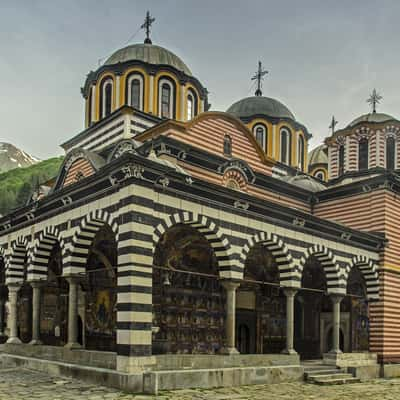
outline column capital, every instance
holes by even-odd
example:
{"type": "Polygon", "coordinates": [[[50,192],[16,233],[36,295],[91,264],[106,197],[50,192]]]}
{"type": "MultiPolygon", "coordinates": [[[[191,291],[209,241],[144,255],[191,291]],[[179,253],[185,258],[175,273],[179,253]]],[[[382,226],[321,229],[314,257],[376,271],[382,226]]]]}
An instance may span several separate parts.
{"type": "Polygon", "coordinates": [[[28,282],[32,288],[39,288],[45,285],[46,281],[42,280],[37,280],[39,281],[34,281],[28,282]]]}
{"type": "Polygon", "coordinates": [[[81,282],[82,281],[82,277],[81,276],[71,275],[70,276],[66,276],[64,277],[66,281],[70,284],[77,284],[81,282]]]}
{"type": "Polygon", "coordinates": [[[16,283],[10,283],[12,284],[8,284],[7,287],[9,292],[18,292],[22,286],[22,284],[16,283]]]}
{"type": "Polygon", "coordinates": [[[334,294],[329,294],[329,296],[331,300],[334,304],[339,303],[344,299],[345,295],[344,294],[340,294],[332,293],[334,294]]]}
{"type": "Polygon", "coordinates": [[[229,280],[221,280],[220,282],[223,287],[228,291],[231,290],[229,291],[235,290],[240,286],[241,282],[229,280]]]}
{"type": "Polygon", "coordinates": [[[299,289],[297,288],[289,287],[285,287],[284,286],[283,291],[286,297],[294,297],[297,293],[299,289]]]}

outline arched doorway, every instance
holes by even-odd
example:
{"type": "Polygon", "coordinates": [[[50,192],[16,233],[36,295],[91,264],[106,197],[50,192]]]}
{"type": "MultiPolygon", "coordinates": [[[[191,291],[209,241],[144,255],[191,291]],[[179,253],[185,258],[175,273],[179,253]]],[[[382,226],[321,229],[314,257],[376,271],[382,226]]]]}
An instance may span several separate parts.
{"type": "Polygon", "coordinates": [[[87,350],[112,351],[116,351],[116,312],[117,290],[117,245],[114,232],[108,225],[103,225],[96,234],[92,242],[88,255],[86,272],[86,276],[79,291],[78,306],[78,326],[81,325],[81,330],[78,334],[78,338],[87,350]],[[79,318],[82,320],[79,325],[79,318]],[[85,333],[82,332],[84,326],[85,333]]]}
{"type": "Polygon", "coordinates": [[[48,268],[48,272],[46,284],[42,288],[42,298],[40,307],[40,338],[43,344],[55,346],[64,346],[67,342],[67,327],[68,305],[68,283],[62,276],[62,256],[59,242],[55,242],[52,248],[49,259],[48,268]]]}
{"type": "Polygon", "coordinates": [[[301,289],[296,297],[295,304],[295,349],[300,355],[302,359],[314,359],[322,357],[321,350],[321,313],[332,313],[332,305],[330,300],[326,293],[327,291],[327,283],[325,273],[321,264],[316,257],[312,256],[306,262],[303,269],[301,285],[301,289]]]}
{"type": "Polygon", "coordinates": [[[360,351],[369,351],[369,334],[370,330],[369,315],[369,310],[367,296],[367,288],[364,276],[358,267],[354,266],[349,273],[347,284],[347,296],[342,302],[342,309],[349,314],[350,318],[349,341],[349,351],[355,352],[360,351]]]}
{"type": "Polygon", "coordinates": [[[224,324],[225,318],[225,294],[219,282],[217,262],[214,251],[207,240],[197,229],[185,224],[177,224],[169,229],[164,233],[156,247],[154,256],[153,285],[153,354],[214,354],[220,351],[224,344],[225,336],[224,324]]]}
{"type": "Polygon", "coordinates": [[[284,294],[279,285],[279,269],[272,254],[262,243],[258,243],[249,251],[245,264],[244,281],[237,290],[236,327],[236,345],[240,353],[244,354],[248,353],[255,354],[279,353],[286,348],[286,302],[284,294]]]}

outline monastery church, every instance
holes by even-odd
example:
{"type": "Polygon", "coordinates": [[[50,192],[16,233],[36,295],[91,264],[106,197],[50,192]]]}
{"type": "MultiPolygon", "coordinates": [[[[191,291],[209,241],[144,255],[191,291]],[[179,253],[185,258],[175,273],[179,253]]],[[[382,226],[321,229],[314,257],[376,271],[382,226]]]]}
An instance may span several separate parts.
{"type": "Polygon", "coordinates": [[[336,119],[332,118],[331,133],[322,144],[308,153],[309,132],[305,121],[299,121],[286,104],[262,94],[263,69],[261,63],[254,77],[256,95],[235,101],[224,113],[211,110],[207,90],[181,58],[150,40],[150,27],[154,20],[148,13],[144,25],[146,40],[117,50],[97,70],[89,72],[81,90],[85,106],[85,129],[62,144],[66,156],[56,177],[38,188],[25,206],[0,217],[0,359],[44,370],[57,367],[60,372],[97,381],[101,371],[103,383],[139,392],[188,387],[205,387],[300,380],[308,363],[344,369],[355,379],[377,376],[400,362],[400,307],[398,299],[400,284],[400,232],[397,219],[400,215],[400,120],[377,110],[382,97],[374,90],[369,100],[371,112],[356,117],[342,129],[336,129],[336,119]]]}

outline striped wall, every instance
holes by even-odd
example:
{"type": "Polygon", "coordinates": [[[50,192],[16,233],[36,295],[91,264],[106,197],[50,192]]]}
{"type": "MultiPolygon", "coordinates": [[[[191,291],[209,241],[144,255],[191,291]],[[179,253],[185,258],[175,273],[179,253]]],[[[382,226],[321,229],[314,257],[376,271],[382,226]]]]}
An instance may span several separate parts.
{"type": "Polygon", "coordinates": [[[72,164],[69,168],[63,183],[64,187],[74,183],[78,181],[83,178],[87,177],[93,174],[95,171],[91,164],[87,159],[81,158],[72,163],[72,164]]]}
{"type": "Polygon", "coordinates": [[[52,247],[56,242],[60,244],[63,257],[63,275],[68,276],[84,274],[89,248],[98,230],[106,224],[113,230],[118,244],[117,289],[117,337],[118,369],[127,372],[135,371],[139,367],[153,362],[151,351],[152,331],[152,270],[155,247],[165,231],[172,226],[179,223],[188,224],[203,234],[214,250],[222,279],[242,279],[247,254],[256,243],[262,242],[274,255],[279,265],[281,284],[285,286],[300,287],[303,264],[312,256],[319,260],[326,274],[329,292],[345,294],[348,271],[355,266],[354,260],[364,260],[364,265],[370,268],[361,269],[369,283],[369,299],[376,299],[378,281],[371,271],[380,257],[377,253],[347,244],[339,244],[333,240],[323,239],[316,233],[306,233],[295,226],[290,228],[269,222],[265,215],[247,214],[245,210],[232,208],[226,209],[211,204],[208,199],[184,199],[166,187],[160,189],[155,186],[147,187],[137,179],[134,184],[124,187],[101,199],[65,212],[0,238],[0,245],[9,245],[10,251],[6,254],[7,264],[6,276],[8,285],[22,283],[25,268],[28,268],[28,281],[43,280],[47,275],[47,266],[52,247]],[[25,265],[27,254],[29,266],[25,265]]]}
{"type": "Polygon", "coordinates": [[[400,235],[398,222],[400,218],[400,200],[397,195],[387,190],[381,189],[376,191],[355,195],[349,197],[323,202],[316,205],[315,214],[319,217],[334,220],[356,229],[367,231],[384,232],[388,242],[381,256],[380,263],[380,301],[370,306],[371,322],[371,351],[378,352],[384,361],[400,361],[400,338],[398,334],[400,323],[400,311],[398,299],[398,295],[400,288],[400,235]]]}

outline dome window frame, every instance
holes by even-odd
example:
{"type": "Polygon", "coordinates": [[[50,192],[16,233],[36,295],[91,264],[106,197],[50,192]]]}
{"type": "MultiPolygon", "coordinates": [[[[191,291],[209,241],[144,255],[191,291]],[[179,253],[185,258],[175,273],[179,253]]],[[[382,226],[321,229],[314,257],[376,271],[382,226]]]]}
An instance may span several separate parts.
{"type": "Polygon", "coordinates": [[[359,139],[358,148],[358,170],[361,171],[367,171],[369,168],[369,158],[370,152],[369,145],[369,141],[368,137],[362,137],[359,139]]]}
{"type": "Polygon", "coordinates": [[[306,145],[304,136],[301,134],[298,135],[297,148],[297,160],[298,166],[301,171],[305,171],[305,149],[306,145]],[[300,156],[301,154],[301,158],[300,156]]]}
{"type": "Polygon", "coordinates": [[[113,110],[113,101],[114,85],[114,81],[112,77],[107,77],[102,80],[100,87],[100,92],[101,96],[100,101],[100,117],[101,119],[105,118],[111,114],[113,110]],[[108,93],[108,87],[110,87],[110,91],[108,93]]]}
{"type": "Polygon", "coordinates": [[[132,73],[128,75],[126,82],[126,103],[130,106],[140,111],[144,111],[144,78],[142,74],[135,71],[135,72],[132,73]],[[133,102],[133,84],[135,81],[139,82],[139,87],[137,107],[133,102]]]}
{"type": "Polygon", "coordinates": [[[267,126],[261,123],[258,123],[254,125],[253,130],[253,134],[257,142],[263,150],[266,154],[267,153],[268,147],[268,131],[267,126]],[[261,136],[262,134],[262,138],[261,143],[258,138],[259,133],[261,136]]]}
{"type": "Polygon", "coordinates": [[[188,89],[186,99],[186,113],[187,113],[186,117],[187,121],[191,120],[197,116],[198,114],[198,100],[197,96],[193,90],[192,89],[188,89]],[[188,106],[191,104],[191,107],[188,106]]]}
{"type": "Polygon", "coordinates": [[[396,136],[392,134],[388,134],[387,136],[386,134],[385,145],[385,168],[392,171],[396,169],[397,163],[397,140],[396,136]],[[389,147],[390,149],[390,154],[388,151],[389,147]],[[390,141],[391,143],[388,142],[390,141]]]}
{"type": "Polygon", "coordinates": [[[230,135],[229,134],[225,134],[223,144],[223,153],[225,156],[232,157],[232,139],[230,135]]]}
{"type": "Polygon", "coordinates": [[[169,78],[162,76],[158,81],[158,117],[165,119],[175,119],[176,105],[176,85],[169,78]],[[169,92],[168,97],[164,91],[168,86],[169,92]],[[167,104],[168,111],[166,114],[164,108],[165,104],[167,104]],[[168,100],[168,103],[165,101],[168,100]]]}
{"type": "Polygon", "coordinates": [[[280,151],[279,158],[280,162],[286,165],[290,166],[291,164],[291,157],[292,139],[292,135],[291,130],[287,127],[280,127],[279,136],[280,151]],[[286,141],[285,146],[282,146],[284,136],[286,136],[286,141]]]}

